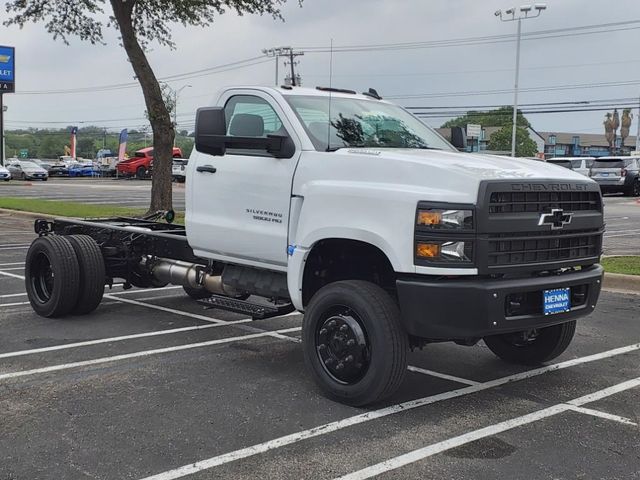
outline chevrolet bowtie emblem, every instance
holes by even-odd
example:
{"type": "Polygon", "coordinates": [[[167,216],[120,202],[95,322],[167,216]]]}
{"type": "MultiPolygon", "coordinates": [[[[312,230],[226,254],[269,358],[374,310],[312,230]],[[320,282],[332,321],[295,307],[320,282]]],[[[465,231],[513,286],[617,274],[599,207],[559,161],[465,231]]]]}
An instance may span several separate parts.
{"type": "Polygon", "coordinates": [[[541,214],[539,220],[538,225],[541,226],[546,225],[550,225],[552,230],[558,229],[562,229],[566,225],[570,223],[572,219],[573,213],[566,213],[561,209],[552,209],[550,213],[545,213],[541,214]]]}

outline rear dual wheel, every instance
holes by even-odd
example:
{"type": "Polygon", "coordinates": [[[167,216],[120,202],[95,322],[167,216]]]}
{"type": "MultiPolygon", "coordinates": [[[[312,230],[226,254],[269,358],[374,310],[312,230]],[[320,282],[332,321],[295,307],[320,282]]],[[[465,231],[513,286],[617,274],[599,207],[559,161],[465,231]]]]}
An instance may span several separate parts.
{"type": "Polygon", "coordinates": [[[390,295],[379,286],[365,281],[352,280],[335,282],[324,287],[313,296],[305,313],[303,324],[304,355],[307,366],[320,389],[329,397],[340,402],[355,406],[361,406],[382,401],[395,393],[405,376],[407,364],[408,336],[402,327],[398,307],[390,295]]]}
{"type": "Polygon", "coordinates": [[[60,317],[68,314],[81,315],[94,311],[102,299],[105,281],[105,265],[100,249],[92,238],[84,235],[68,236],[49,235],[37,238],[31,245],[27,253],[25,269],[25,284],[29,300],[34,311],[43,317],[60,317]]]}

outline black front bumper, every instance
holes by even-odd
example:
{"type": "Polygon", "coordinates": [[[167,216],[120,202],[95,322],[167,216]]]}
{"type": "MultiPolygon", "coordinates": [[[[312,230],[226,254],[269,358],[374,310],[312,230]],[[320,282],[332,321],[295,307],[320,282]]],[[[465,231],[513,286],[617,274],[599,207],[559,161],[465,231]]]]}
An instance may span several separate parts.
{"type": "Polygon", "coordinates": [[[416,276],[397,279],[397,288],[403,324],[409,334],[427,339],[444,340],[466,339],[543,327],[561,323],[590,314],[594,309],[600,293],[603,271],[599,264],[577,271],[570,271],[555,275],[511,279],[459,278],[429,280],[416,276]],[[545,316],[542,311],[542,290],[570,287],[573,298],[571,311],[545,316]],[[514,309],[514,301],[522,306],[514,309]]]}

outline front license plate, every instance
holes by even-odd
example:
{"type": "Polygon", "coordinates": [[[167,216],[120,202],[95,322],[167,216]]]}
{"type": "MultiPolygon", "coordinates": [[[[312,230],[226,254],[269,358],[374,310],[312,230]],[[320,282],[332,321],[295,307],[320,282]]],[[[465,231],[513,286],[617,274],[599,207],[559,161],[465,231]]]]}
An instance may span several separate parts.
{"type": "Polygon", "coordinates": [[[608,177],[609,175],[609,173],[601,173],[600,176],[604,177],[608,177]]]}
{"type": "Polygon", "coordinates": [[[549,315],[567,312],[571,310],[571,301],[570,288],[558,288],[560,289],[544,290],[543,293],[543,309],[544,315],[549,315]]]}

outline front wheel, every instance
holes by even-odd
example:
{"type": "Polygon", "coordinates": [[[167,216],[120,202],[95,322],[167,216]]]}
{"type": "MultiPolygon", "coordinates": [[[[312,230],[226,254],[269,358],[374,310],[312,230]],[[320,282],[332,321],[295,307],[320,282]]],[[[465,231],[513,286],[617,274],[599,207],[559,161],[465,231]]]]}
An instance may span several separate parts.
{"type": "Polygon", "coordinates": [[[397,391],[405,375],[407,364],[408,336],[401,325],[399,309],[390,295],[377,285],[364,281],[350,280],[332,283],[319,290],[310,301],[303,320],[303,348],[305,361],[316,383],[325,394],[336,401],[355,406],[361,406],[382,401],[397,391]]]}
{"type": "Polygon", "coordinates": [[[484,342],[493,353],[501,359],[511,363],[530,365],[537,365],[552,360],[564,352],[571,342],[574,336],[576,327],[576,320],[562,324],[531,330],[485,337],[484,342]]]}

